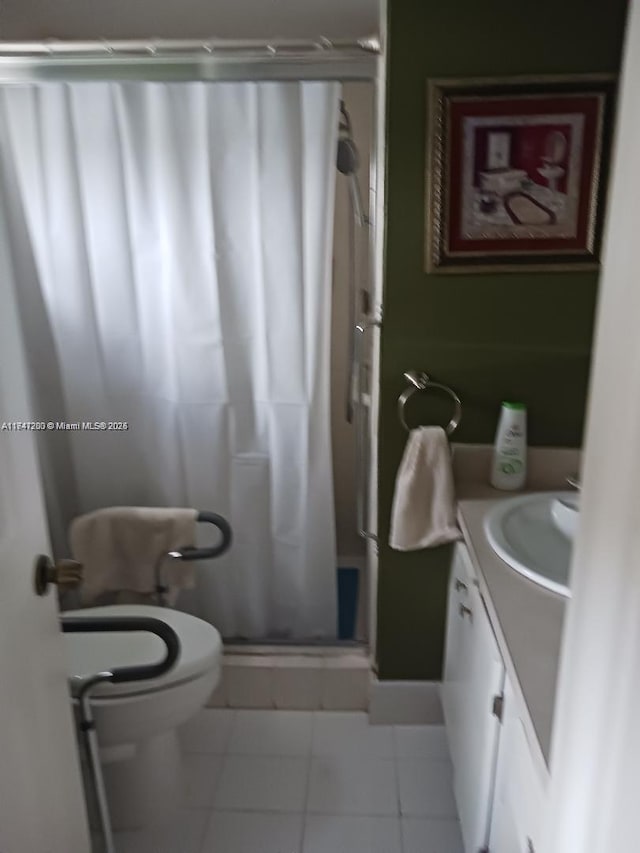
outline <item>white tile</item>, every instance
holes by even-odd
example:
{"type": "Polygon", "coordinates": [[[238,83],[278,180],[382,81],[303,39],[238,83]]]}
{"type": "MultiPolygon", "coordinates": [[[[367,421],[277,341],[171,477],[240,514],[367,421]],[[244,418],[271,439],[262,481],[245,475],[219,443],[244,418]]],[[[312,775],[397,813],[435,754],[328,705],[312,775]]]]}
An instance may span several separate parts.
{"type": "Polygon", "coordinates": [[[429,724],[442,724],[444,720],[440,696],[441,682],[409,681],[380,681],[373,677],[370,689],[369,715],[372,723],[408,725],[429,724]]]}
{"type": "Polygon", "coordinates": [[[449,761],[450,756],[445,726],[431,725],[422,725],[420,726],[396,726],[394,732],[396,755],[401,758],[428,758],[449,761]]]}
{"type": "Polygon", "coordinates": [[[331,756],[312,759],[307,810],[313,813],[320,813],[330,815],[398,815],[398,796],[395,763],[390,759],[367,758],[356,755],[349,756],[331,756]]]}
{"type": "Polygon", "coordinates": [[[228,706],[228,695],[227,682],[228,680],[225,676],[223,666],[220,679],[206,703],[207,707],[223,708],[228,706]]]}
{"type": "Polygon", "coordinates": [[[205,708],[178,730],[184,752],[195,752],[221,754],[225,752],[228,744],[235,712],[230,709],[205,708]]]}
{"type": "Polygon", "coordinates": [[[401,810],[402,815],[441,818],[457,818],[457,813],[452,786],[452,770],[449,762],[427,759],[397,759],[401,810]]]}
{"type": "Polygon", "coordinates": [[[313,723],[313,712],[296,711],[238,710],[234,721],[228,750],[230,754],[288,756],[308,756],[310,752],[313,723]]]}
{"type": "MultiPolygon", "coordinates": [[[[288,814],[225,812],[214,812],[207,830],[201,853],[299,853],[302,833],[302,816],[288,814]]],[[[177,849],[175,853],[183,853],[177,849]]]]}
{"type": "Polygon", "coordinates": [[[197,753],[184,754],[185,799],[183,804],[188,808],[196,809],[212,807],[219,778],[221,774],[224,758],[220,756],[197,753]]]}
{"type": "Polygon", "coordinates": [[[205,831],[210,815],[208,811],[183,810],[170,823],[162,823],[147,830],[115,833],[114,838],[117,853],[201,853],[201,846],[205,831]]]}
{"type": "Polygon", "coordinates": [[[389,726],[370,726],[367,714],[363,712],[315,712],[314,723],[312,753],[317,756],[355,754],[371,757],[392,758],[394,754],[393,729],[389,726]]]}
{"type": "Polygon", "coordinates": [[[305,822],[303,853],[377,853],[401,853],[401,832],[399,819],[395,817],[365,817],[308,815],[305,822]]]}
{"type": "Polygon", "coordinates": [[[404,853],[465,853],[458,821],[439,819],[402,818],[402,828],[404,853]]]}
{"type": "Polygon", "coordinates": [[[306,792],[308,775],[308,760],[304,758],[278,757],[249,757],[228,755],[225,760],[215,801],[216,810],[242,810],[298,812],[303,810],[306,792]]]}
{"type": "MultiPolygon", "coordinates": [[[[326,710],[364,710],[368,709],[369,695],[370,673],[368,668],[343,666],[342,661],[339,666],[334,666],[334,661],[328,661],[322,672],[322,693],[321,700],[322,708],[326,710]]],[[[335,660],[340,661],[337,657],[335,660]]]]}
{"type": "Polygon", "coordinates": [[[224,676],[227,686],[228,705],[233,708],[273,708],[273,687],[274,673],[273,662],[271,658],[258,656],[251,658],[244,658],[242,662],[224,662],[224,676]]]}
{"type": "Polygon", "coordinates": [[[275,707],[280,709],[303,710],[315,710],[321,708],[322,690],[322,675],[324,667],[323,659],[306,656],[283,656],[274,667],[273,697],[275,707]]]}

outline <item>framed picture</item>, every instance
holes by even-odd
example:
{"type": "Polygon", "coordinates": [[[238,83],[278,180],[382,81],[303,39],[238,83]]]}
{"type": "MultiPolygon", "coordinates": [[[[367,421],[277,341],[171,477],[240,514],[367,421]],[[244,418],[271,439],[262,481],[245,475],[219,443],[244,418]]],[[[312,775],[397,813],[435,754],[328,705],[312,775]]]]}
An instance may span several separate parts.
{"type": "Polygon", "coordinates": [[[462,79],[437,79],[429,81],[426,214],[426,268],[428,272],[473,272],[597,268],[599,257],[607,157],[611,133],[615,77],[607,75],[462,79]]]}

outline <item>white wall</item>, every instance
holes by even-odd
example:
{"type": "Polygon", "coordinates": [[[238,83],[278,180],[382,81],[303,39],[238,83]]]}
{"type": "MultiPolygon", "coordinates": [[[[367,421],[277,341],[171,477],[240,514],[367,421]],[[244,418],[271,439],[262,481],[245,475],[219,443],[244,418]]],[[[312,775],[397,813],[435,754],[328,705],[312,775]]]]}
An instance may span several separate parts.
{"type": "Polygon", "coordinates": [[[379,32],[379,0],[1,0],[0,5],[0,38],[6,40],[56,38],[104,38],[111,39],[160,36],[178,38],[214,36],[231,38],[294,37],[311,37],[319,35],[348,37],[379,32]]]}

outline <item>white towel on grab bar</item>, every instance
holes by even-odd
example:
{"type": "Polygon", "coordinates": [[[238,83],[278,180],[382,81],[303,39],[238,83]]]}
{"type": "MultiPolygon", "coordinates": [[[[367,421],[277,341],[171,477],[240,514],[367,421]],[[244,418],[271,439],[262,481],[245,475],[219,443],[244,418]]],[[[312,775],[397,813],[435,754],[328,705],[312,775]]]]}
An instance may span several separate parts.
{"type": "Polygon", "coordinates": [[[195,581],[194,562],[164,559],[169,551],[195,544],[197,510],[188,508],[110,507],[97,510],[75,518],[70,527],[70,541],[73,557],[84,564],[84,576],[80,591],[83,606],[105,602],[101,596],[115,594],[115,600],[108,599],[108,603],[122,603],[137,602],[154,593],[156,582],[156,569],[161,563],[161,580],[168,589],[168,601],[174,603],[180,588],[193,588],[195,581]]]}
{"type": "Polygon", "coordinates": [[[431,427],[414,428],[410,433],[397,474],[391,514],[391,528],[389,542],[391,548],[402,551],[416,550],[439,545],[462,538],[456,522],[455,498],[450,449],[445,431],[440,427],[431,427]]]}

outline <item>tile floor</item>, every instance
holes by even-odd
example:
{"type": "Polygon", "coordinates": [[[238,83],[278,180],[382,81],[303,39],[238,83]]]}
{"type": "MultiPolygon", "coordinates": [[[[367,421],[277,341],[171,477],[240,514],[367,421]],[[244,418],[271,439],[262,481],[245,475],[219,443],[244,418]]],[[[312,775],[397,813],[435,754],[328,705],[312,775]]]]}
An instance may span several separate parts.
{"type": "Polygon", "coordinates": [[[206,709],[180,732],[187,755],[187,781],[184,806],[173,821],[145,832],[124,832],[116,834],[117,853],[464,853],[451,786],[451,765],[443,726],[370,726],[365,713],[206,709]]]}

